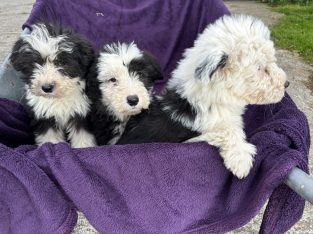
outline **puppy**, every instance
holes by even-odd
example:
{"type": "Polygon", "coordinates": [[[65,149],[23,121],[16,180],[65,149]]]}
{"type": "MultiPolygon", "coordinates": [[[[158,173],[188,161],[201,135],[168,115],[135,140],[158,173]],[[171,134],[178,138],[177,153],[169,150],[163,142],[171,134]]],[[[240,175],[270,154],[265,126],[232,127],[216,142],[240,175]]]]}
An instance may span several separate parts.
{"type": "Polygon", "coordinates": [[[121,43],[105,45],[94,64],[88,76],[88,82],[87,93],[92,101],[92,110],[89,118],[94,134],[99,145],[110,144],[115,144],[124,131],[125,126],[131,116],[134,116],[147,109],[150,103],[150,97],[154,82],[162,79],[162,75],[160,67],[155,58],[147,53],[142,51],[133,43],[129,44],[121,43]]]}
{"type": "Polygon", "coordinates": [[[55,143],[69,141],[73,147],[77,148],[94,146],[96,143],[95,139],[88,129],[86,118],[90,108],[90,101],[85,93],[86,77],[86,73],[92,63],[94,56],[93,49],[89,42],[70,30],[48,24],[39,23],[33,26],[33,30],[30,34],[24,35],[15,43],[10,59],[13,66],[17,71],[21,72],[21,77],[25,83],[25,104],[30,114],[31,121],[31,125],[34,131],[35,140],[38,145],[48,142],[55,143]]]}
{"type": "Polygon", "coordinates": [[[203,33],[198,36],[193,47],[186,50],[183,58],[174,72],[163,94],[154,100],[147,114],[140,117],[137,122],[128,125],[123,136],[117,144],[152,142],[187,142],[204,141],[219,148],[220,154],[224,161],[225,166],[238,178],[246,177],[251,169],[256,151],[256,147],[248,142],[243,127],[242,116],[247,104],[262,104],[277,103],[283,98],[285,89],[288,85],[284,71],[276,65],[274,44],[270,39],[270,31],[261,21],[252,17],[240,15],[242,16],[224,16],[206,28],[203,33]]]}

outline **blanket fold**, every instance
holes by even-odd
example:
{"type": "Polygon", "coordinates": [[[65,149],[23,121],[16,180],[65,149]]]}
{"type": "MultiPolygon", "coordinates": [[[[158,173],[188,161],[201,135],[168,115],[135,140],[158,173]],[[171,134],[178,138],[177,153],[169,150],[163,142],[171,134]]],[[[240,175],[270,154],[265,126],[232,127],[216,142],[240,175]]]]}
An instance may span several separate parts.
{"type": "Polygon", "coordinates": [[[24,155],[1,144],[0,149],[0,227],[0,233],[17,233],[26,234],[56,233],[54,234],[70,233],[74,227],[77,219],[77,215],[75,210],[69,201],[65,199],[62,193],[48,177],[35,163],[31,161],[24,155]]]}

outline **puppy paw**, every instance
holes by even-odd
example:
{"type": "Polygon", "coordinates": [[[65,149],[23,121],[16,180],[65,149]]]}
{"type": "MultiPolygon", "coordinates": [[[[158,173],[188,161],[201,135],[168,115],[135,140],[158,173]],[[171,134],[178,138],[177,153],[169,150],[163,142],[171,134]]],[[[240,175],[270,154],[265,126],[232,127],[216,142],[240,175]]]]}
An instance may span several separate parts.
{"type": "Polygon", "coordinates": [[[76,129],[74,129],[70,132],[69,133],[69,137],[72,148],[83,148],[92,147],[96,146],[96,141],[94,136],[90,133],[83,129],[80,129],[80,131],[76,131],[76,129]]]}
{"type": "Polygon", "coordinates": [[[222,152],[221,151],[222,156],[224,159],[224,163],[227,169],[229,169],[234,175],[240,179],[246,177],[249,173],[253,165],[253,160],[256,153],[256,147],[251,144],[247,143],[241,145],[237,148],[230,150],[222,152]]]}
{"type": "Polygon", "coordinates": [[[51,128],[52,129],[49,129],[44,133],[36,135],[35,140],[36,144],[39,146],[40,146],[44,144],[50,142],[48,143],[57,144],[62,142],[66,142],[65,141],[64,137],[63,132],[59,131],[60,130],[55,130],[51,128]]]}
{"type": "Polygon", "coordinates": [[[73,148],[82,148],[93,147],[97,146],[95,142],[92,140],[88,141],[84,141],[76,142],[71,142],[72,149],[73,148]]]}
{"type": "Polygon", "coordinates": [[[196,138],[193,138],[183,141],[183,143],[191,143],[200,141],[196,138]]]}
{"type": "Polygon", "coordinates": [[[207,140],[203,139],[201,135],[200,136],[194,137],[187,140],[183,141],[183,143],[191,143],[205,141],[207,140]]]}

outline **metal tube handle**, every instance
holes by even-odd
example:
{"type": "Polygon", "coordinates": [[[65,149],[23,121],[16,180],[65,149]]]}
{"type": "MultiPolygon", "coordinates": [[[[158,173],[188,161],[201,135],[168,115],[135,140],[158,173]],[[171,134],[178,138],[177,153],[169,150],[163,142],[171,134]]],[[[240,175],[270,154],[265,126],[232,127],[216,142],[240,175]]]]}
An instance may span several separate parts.
{"type": "Polygon", "coordinates": [[[313,204],[313,177],[309,175],[300,169],[298,168],[293,168],[285,182],[285,184],[301,196],[312,204],[313,204]]]}

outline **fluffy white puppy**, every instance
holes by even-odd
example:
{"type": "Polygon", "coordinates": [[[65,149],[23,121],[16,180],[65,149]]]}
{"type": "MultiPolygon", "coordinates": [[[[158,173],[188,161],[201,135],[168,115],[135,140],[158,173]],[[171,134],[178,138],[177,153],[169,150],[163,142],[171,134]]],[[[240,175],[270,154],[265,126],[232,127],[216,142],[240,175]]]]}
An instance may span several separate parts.
{"type": "Polygon", "coordinates": [[[224,160],[225,166],[235,175],[239,178],[247,176],[252,166],[256,150],[255,146],[247,142],[245,133],[243,129],[243,114],[247,104],[264,104],[277,103],[283,98],[285,89],[288,85],[285,72],[277,66],[276,61],[274,45],[270,38],[270,31],[261,21],[250,16],[239,15],[237,16],[225,16],[207,28],[196,40],[193,48],[188,49],[178,67],[174,72],[173,77],[168,86],[169,89],[175,89],[182,97],[186,98],[197,112],[196,118],[192,122],[179,116],[172,116],[179,120],[187,127],[202,134],[187,141],[206,141],[210,144],[219,147],[221,156],[224,160]]]}
{"type": "Polygon", "coordinates": [[[279,102],[283,97],[287,86],[286,75],[282,69],[277,66],[276,61],[274,45],[270,38],[270,31],[261,21],[250,16],[238,15],[220,17],[215,23],[208,26],[197,38],[193,47],[186,50],[183,58],[174,72],[163,94],[152,102],[147,115],[142,117],[139,122],[127,128],[119,144],[150,142],[179,142],[186,141],[190,142],[203,141],[218,147],[226,167],[239,179],[247,176],[253,164],[253,160],[256,153],[256,147],[247,141],[243,126],[242,116],[248,104],[267,104],[279,102]]]}

